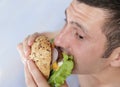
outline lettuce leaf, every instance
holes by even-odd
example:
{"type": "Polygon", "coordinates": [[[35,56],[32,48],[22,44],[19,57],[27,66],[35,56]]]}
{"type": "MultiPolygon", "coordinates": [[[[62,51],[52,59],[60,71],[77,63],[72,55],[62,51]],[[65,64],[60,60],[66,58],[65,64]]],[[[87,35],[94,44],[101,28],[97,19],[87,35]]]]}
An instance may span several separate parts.
{"type": "Polygon", "coordinates": [[[63,53],[63,63],[59,68],[57,71],[52,71],[52,73],[48,81],[48,82],[51,86],[52,87],[60,87],[63,83],[64,85],[64,82],[66,79],[71,73],[74,66],[73,60],[73,56],[68,56],[67,54],[63,53]]]}

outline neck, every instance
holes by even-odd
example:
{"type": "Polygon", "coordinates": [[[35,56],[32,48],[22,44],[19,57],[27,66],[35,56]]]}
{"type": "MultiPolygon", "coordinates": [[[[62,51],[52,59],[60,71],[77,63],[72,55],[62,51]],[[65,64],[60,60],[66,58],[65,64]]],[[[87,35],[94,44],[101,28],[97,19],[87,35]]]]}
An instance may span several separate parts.
{"type": "Polygon", "coordinates": [[[103,71],[96,74],[83,75],[79,75],[79,79],[80,81],[81,87],[119,87],[120,85],[120,68],[110,68],[103,70],[103,71]]]}

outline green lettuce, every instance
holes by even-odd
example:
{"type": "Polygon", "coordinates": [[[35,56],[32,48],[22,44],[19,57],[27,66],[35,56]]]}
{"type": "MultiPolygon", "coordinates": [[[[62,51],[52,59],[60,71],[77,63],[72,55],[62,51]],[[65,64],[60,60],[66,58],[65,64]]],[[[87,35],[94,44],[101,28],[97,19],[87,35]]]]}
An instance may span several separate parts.
{"type": "Polygon", "coordinates": [[[67,54],[63,53],[63,64],[61,65],[57,71],[53,71],[52,69],[51,75],[48,81],[48,82],[51,86],[52,87],[60,87],[63,83],[64,85],[64,82],[66,79],[71,73],[74,66],[73,57],[74,56],[68,56],[67,54]]]}

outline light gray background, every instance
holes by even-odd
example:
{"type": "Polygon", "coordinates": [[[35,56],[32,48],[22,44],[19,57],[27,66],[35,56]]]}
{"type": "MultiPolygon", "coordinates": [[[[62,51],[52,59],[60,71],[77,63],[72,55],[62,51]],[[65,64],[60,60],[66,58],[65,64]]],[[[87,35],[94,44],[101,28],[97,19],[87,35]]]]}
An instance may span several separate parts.
{"type": "MultiPolygon", "coordinates": [[[[72,0],[0,0],[0,87],[26,87],[24,79],[24,75],[23,64],[21,63],[19,55],[16,49],[17,44],[22,41],[26,36],[35,32],[54,31],[58,30],[62,28],[64,24],[64,17],[65,19],[64,11],[68,5],[69,5],[72,0]]],[[[70,83],[71,87],[78,87],[76,76],[72,76],[67,79],[68,83],[70,83]]]]}

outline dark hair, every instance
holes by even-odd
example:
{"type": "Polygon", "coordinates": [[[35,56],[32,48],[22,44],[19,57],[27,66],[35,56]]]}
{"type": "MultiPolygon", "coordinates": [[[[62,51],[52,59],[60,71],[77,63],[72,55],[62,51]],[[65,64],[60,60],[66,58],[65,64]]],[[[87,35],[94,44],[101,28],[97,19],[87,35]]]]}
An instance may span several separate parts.
{"type": "Polygon", "coordinates": [[[115,48],[120,47],[120,0],[76,0],[79,1],[81,3],[87,4],[88,5],[94,7],[100,8],[108,12],[108,17],[104,25],[102,30],[105,35],[107,39],[107,47],[103,56],[105,58],[109,57],[111,53],[112,53],[115,48]]]}

